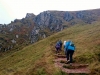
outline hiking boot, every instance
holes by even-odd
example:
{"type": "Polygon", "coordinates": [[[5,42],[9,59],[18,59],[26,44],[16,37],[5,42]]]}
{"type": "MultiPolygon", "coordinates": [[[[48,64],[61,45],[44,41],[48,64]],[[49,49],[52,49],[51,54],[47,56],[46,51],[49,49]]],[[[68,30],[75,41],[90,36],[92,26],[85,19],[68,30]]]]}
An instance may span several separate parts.
{"type": "Polygon", "coordinates": [[[68,59],[67,62],[64,64],[69,64],[70,62],[68,59]]]}
{"type": "Polygon", "coordinates": [[[72,66],[72,63],[70,63],[70,66],[72,66]]]}

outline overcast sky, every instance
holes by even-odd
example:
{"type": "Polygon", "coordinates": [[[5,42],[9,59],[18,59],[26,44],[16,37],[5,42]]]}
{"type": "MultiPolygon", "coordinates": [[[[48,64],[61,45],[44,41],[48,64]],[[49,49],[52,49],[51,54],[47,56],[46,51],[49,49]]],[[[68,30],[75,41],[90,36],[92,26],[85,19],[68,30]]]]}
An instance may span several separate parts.
{"type": "Polygon", "coordinates": [[[21,19],[25,17],[26,15],[26,13],[34,13],[36,15],[40,13],[41,12],[48,10],[52,10],[67,11],[75,11],[80,10],[95,9],[100,8],[100,4],[99,0],[0,0],[0,24],[5,24],[3,23],[7,24],[11,22],[12,21],[14,21],[14,19],[21,19]]]}

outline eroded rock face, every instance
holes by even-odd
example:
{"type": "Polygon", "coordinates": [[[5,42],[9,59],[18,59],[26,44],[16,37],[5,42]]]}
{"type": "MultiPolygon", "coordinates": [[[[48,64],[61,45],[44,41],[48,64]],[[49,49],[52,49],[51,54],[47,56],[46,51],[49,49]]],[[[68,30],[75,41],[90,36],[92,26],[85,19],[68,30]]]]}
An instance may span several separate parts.
{"type": "Polygon", "coordinates": [[[57,24],[57,25],[62,23],[61,20],[57,19],[51,12],[47,11],[41,13],[35,17],[34,22],[38,25],[40,25],[49,26],[53,24],[57,24]]]}
{"type": "Polygon", "coordinates": [[[47,28],[51,31],[58,31],[62,30],[63,26],[62,28],[62,20],[61,20],[58,18],[53,14],[49,11],[45,11],[41,13],[35,17],[34,22],[42,29],[47,28]]]}
{"type": "Polygon", "coordinates": [[[77,13],[76,11],[76,16],[77,18],[82,20],[86,23],[90,23],[94,21],[95,21],[95,16],[94,18],[93,13],[85,11],[78,11],[77,13]]]}
{"type": "Polygon", "coordinates": [[[35,17],[36,16],[32,13],[27,13],[25,18],[35,17]]]}
{"type": "Polygon", "coordinates": [[[70,21],[74,18],[69,12],[67,12],[64,14],[64,18],[63,16],[64,20],[65,20],[69,22],[70,21]]]}
{"type": "Polygon", "coordinates": [[[25,17],[25,18],[20,19],[16,19],[13,21],[11,21],[11,23],[7,25],[3,24],[5,25],[0,24],[0,35],[2,35],[3,35],[3,37],[1,36],[0,39],[0,50],[6,50],[5,47],[8,48],[10,47],[7,45],[12,45],[14,48],[13,44],[14,45],[18,44],[19,45],[26,42],[34,43],[41,39],[46,38],[48,36],[52,35],[52,34],[62,30],[67,27],[77,24],[82,23],[80,22],[87,24],[87,23],[89,24],[100,19],[100,10],[98,9],[99,10],[89,11],[76,11],[72,12],[64,11],[46,11],[39,13],[41,14],[35,15],[32,13],[27,13],[25,17]],[[11,42],[11,39],[15,39],[13,40],[11,42]]]}

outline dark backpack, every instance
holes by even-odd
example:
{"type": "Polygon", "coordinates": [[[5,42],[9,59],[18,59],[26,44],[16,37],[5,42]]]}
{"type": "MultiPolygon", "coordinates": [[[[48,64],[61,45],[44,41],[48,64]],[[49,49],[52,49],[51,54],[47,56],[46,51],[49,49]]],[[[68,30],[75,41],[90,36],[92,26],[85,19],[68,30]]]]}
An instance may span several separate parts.
{"type": "Polygon", "coordinates": [[[60,44],[58,42],[55,47],[58,48],[60,48],[60,44]]]}
{"type": "Polygon", "coordinates": [[[75,44],[71,43],[70,46],[74,47],[74,45],[75,44]]]}

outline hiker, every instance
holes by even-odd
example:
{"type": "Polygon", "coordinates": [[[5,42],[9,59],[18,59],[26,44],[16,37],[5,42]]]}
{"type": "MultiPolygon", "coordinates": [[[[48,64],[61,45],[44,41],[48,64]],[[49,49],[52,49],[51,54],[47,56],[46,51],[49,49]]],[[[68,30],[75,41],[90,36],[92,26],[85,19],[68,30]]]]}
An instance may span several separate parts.
{"type": "Polygon", "coordinates": [[[66,42],[65,40],[63,44],[64,48],[64,53],[65,51],[65,46],[66,42]]]}
{"type": "Polygon", "coordinates": [[[56,53],[59,53],[59,51],[61,48],[60,43],[58,41],[55,46],[56,50],[56,53]]]}
{"type": "Polygon", "coordinates": [[[75,49],[74,43],[73,42],[69,40],[69,41],[66,42],[65,47],[66,52],[65,55],[66,53],[67,63],[70,63],[70,65],[73,61],[73,56],[75,49]]]}
{"type": "Polygon", "coordinates": [[[61,40],[58,41],[60,45],[60,51],[62,48],[62,44],[63,44],[61,40]]]}

